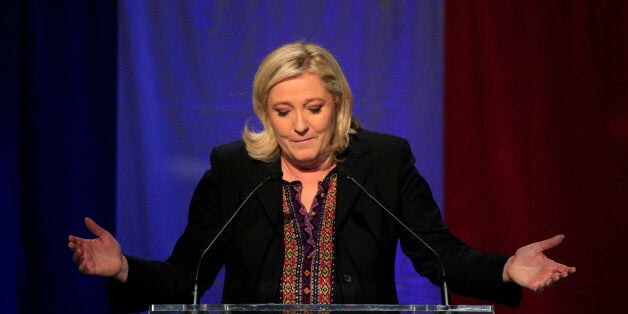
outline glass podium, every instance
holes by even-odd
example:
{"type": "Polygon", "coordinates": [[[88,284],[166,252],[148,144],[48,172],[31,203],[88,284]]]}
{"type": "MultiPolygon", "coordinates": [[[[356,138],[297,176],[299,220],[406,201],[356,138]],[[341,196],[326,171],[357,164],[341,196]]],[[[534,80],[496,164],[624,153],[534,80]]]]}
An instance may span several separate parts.
{"type": "Polygon", "coordinates": [[[219,313],[242,312],[266,312],[289,313],[309,313],[358,312],[387,312],[410,313],[495,313],[493,305],[453,305],[447,306],[443,305],[389,304],[195,304],[155,304],[150,306],[149,313],[172,314],[200,314],[219,313]]]}

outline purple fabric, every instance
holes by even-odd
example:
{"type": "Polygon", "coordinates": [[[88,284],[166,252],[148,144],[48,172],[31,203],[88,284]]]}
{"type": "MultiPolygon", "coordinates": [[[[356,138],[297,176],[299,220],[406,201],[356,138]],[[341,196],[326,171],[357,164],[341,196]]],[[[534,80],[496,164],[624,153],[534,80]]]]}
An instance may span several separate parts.
{"type": "MultiPolygon", "coordinates": [[[[316,253],[317,242],[320,229],[323,210],[325,205],[324,200],[330,184],[329,175],[323,181],[318,183],[318,190],[311,205],[309,214],[306,210],[306,208],[301,201],[301,194],[303,186],[300,181],[287,182],[283,183],[289,185],[290,196],[288,200],[290,203],[289,207],[293,209],[292,213],[298,225],[301,242],[300,244],[303,250],[303,257],[301,278],[303,278],[301,285],[301,291],[305,292],[311,290],[311,280],[310,276],[312,272],[311,265],[316,253]]],[[[311,293],[302,293],[302,303],[307,304],[311,302],[310,297],[311,293]]]]}
{"type": "MultiPolygon", "coordinates": [[[[310,213],[307,212],[305,207],[300,200],[301,199],[302,185],[300,184],[292,186],[292,192],[290,201],[292,202],[293,206],[292,208],[299,208],[295,213],[295,218],[298,222],[301,238],[303,241],[304,256],[312,258],[316,252],[316,241],[315,236],[320,228],[321,218],[321,214],[323,209],[324,201],[320,196],[326,190],[319,182],[318,191],[312,202],[310,209],[310,213]]],[[[329,181],[325,181],[327,186],[329,185],[329,181]]]]}

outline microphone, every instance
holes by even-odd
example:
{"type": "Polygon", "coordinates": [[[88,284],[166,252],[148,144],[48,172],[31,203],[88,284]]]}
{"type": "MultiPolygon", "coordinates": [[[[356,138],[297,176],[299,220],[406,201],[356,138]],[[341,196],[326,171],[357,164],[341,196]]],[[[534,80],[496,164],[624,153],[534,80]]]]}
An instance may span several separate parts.
{"type": "Polygon", "coordinates": [[[413,236],[426,248],[434,255],[438,262],[441,273],[442,278],[441,297],[443,305],[450,306],[450,295],[448,285],[447,286],[446,274],[443,261],[441,257],[432,247],[413,231],[397,217],[386,207],[382,204],[373,196],[358,182],[345,170],[338,171],[338,173],[348,180],[352,182],[357,186],[373,201],[391,217],[397,222],[413,236]]]}
{"type": "Polygon", "coordinates": [[[216,235],[212,239],[209,244],[204,250],[199,258],[194,281],[193,300],[193,304],[197,305],[199,301],[198,290],[198,279],[200,270],[201,262],[204,257],[224,231],[228,227],[232,221],[239,213],[243,207],[255,192],[269,181],[274,180],[278,178],[282,178],[282,172],[279,170],[269,176],[255,187],[246,197],[240,204],[235,211],[226,222],[216,235]]]}

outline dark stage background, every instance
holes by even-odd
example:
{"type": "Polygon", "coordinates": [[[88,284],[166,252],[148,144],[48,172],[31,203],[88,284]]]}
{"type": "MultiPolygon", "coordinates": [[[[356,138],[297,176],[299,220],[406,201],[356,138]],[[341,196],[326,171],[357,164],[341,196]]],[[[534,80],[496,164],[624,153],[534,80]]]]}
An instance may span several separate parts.
{"type": "Polygon", "coordinates": [[[1,244],[0,275],[0,313],[107,313],[106,288],[104,279],[79,275],[72,264],[67,243],[68,233],[83,230],[82,217],[91,216],[110,227],[115,221],[115,186],[117,23],[116,3],[108,1],[62,1],[58,3],[26,0],[3,2],[0,17],[2,77],[0,115],[0,190],[2,214],[0,221],[1,244]]]}
{"type": "MultiPolygon", "coordinates": [[[[266,53],[285,42],[302,39],[323,43],[337,56],[346,73],[356,97],[356,113],[368,128],[409,138],[417,160],[417,167],[428,179],[454,233],[481,250],[512,253],[517,247],[559,233],[566,233],[566,243],[548,254],[578,267],[578,273],[555,288],[539,294],[525,292],[522,308],[515,310],[498,307],[498,313],[550,313],[601,312],[613,310],[628,286],[625,282],[626,201],[628,142],[628,28],[628,6],[623,1],[354,1],[305,2],[155,1],[50,2],[26,0],[4,2],[0,22],[3,103],[0,109],[0,191],[2,198],[0,284],[0,313],[107,313],[106,280],[78,274],[66,245],[68,233],[87,236],[82,217],[91,216],[119,237],[126,253],[164,259],[184,225],[189,195],[208,164],[209,150],[215,145],[237,139],[245,121],[254,116],[250,107],[250,83],[257,64],[266,53]]],[[[437,303],[438,291],[416,276],[402,257],[397,270],[402,303],[437,303]]],[[[206,295],[203,302],[217,302],[219,286],[206,295]]],[[[456,296],[456,303],[483,303],[456,296]]]]}
{"type": "MultiPolygon", "coordinates": [[[[577,273],[559,286],[539,295],[526,291],[521,309],[514,310],[498,307],[497,313],[611,313],[628,287],[625,262],[628,258],[626,247],[628,212],[626,193],[628,185],[628,26],[628,1],[448,1],[446,6],[445,145],[445,201],[448,223],[461,237],[480,249],[512,252],[519,246],[560,233],[567,235],[562,246],[548,252],[549,256],[576,265],[577,273]]],[[[470,299],[454,298],[455,302],[470,303],[470,299]]]]}

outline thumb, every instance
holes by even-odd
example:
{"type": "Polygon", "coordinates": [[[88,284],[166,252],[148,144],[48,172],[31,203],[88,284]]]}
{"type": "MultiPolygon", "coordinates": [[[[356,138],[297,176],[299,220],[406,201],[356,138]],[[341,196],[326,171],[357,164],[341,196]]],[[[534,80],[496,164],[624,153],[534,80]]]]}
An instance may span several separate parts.
{"type": "Polygon", "coordinates": [[[560,234],[548,239],[539,242],[537,243],[539,251],[544,251],[552,248],[562,243],[565,237],[563,234],[560,234]]]}
{"type": "Polygon", "coordinates": [[[85,217],[85,224],[88,229],[95,235],[100,238],[110,236],[112,235],[106,230],[99,225],[92,219],[88,217],[85,217]]]}

